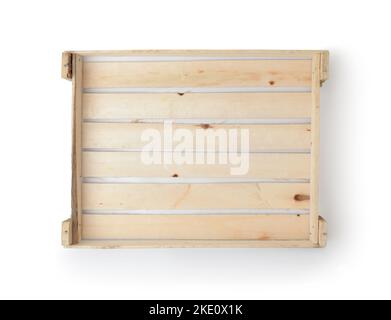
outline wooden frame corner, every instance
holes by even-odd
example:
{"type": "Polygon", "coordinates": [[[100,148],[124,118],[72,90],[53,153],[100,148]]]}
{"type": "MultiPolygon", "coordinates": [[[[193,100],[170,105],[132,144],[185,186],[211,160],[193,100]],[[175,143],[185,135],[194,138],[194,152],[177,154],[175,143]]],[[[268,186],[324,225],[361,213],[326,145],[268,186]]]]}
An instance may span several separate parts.
{"type": "Polygon", "coordinates": [[[72,53],[68,52],[63,52],[62,55],[62,63],[61,74],[62,78],[68,80],[72,80],[72,53]]]}
{"type": "Polygon", "coordinates": [[[329,74],[329,51],[324,51],[321,53],[320,62],[320,82],[321,86],[328,78],[329,74]]]}
{"type": "Polygon", "coordinates": [[[319,218],[319,247],[321,248],[325,248],[327,244],[327,222],[324,218],[320,217],[319,218]]]}
{"type": "Polygon", "coordinates": [[[62,226],[62,244],[64,247],[68,247],[72,245],[72,220],[70,219],[66,219],[68,220],[63,221],[62,226]]]}

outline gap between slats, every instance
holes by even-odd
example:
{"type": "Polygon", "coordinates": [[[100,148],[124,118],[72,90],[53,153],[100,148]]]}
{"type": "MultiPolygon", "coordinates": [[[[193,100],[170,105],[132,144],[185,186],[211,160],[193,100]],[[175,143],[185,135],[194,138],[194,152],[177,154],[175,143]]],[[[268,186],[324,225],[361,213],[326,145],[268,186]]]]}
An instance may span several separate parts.
{"type": "Polygon", "coordinates": [[[217,209],[201,210],[101,210],[83,210],[82,214],[89,215],[182,215],[186,214],[191,215],[309,215],[309,209],[244,209],[223,209],[215,210],[217,209]]]}
{"type": "Polygon", "coordinates": [[[265,125],[269,124],[272,125],[307,124],[311,124],[311,118],[286,118],[264,119],[95,119],[87,118],[82,121],[85,123],[150,123],[152,124],[168,122],[175,124],[240,124],[256,124],[265,125]]]}
{"type": "Polygon", "coordinates": [[[84,88],[82,93],[93,93],[97,94],[102,93],[102,94],[107,93],[175,93],[179,94],[194,93],[206,93],[204,94],[213,93],[266,93],[270,92],[279,93],[293,93],[297,92],[302,93],[311,93],[311,87],[242,87],[223,87],[219,88],[207,87],[204,88],[200,87],[133,87],[125,87],[123,88],[84,88]]]}
{"type": "Polygon", "coordinates": [[[280,61],[289,60],[300,60],[310,61],[312,58],[288,57],[250,57],[252,56],[235,57],[200,56],[85,56],[82,61],[87,63],[114,62],[172,62],[195,61],[237,61],[260,60],[282,60],[280,61]]]}
{"type": "MultiPolygon", "coordinates": [[[[251,151],[248,153],[253,154],[305,154],[309,154],[311,153],[310,149],[264,149],[266,150],[251,151]]],[[[105,147],[98,148],[94,148],[86,147],[81,149],[84,152],[134,152],[138,153],[144,150],[140,148],[103,148],[105,147]]],[[[173,150],[162,150],[160,149],[155,151],[162,152],[169,152],[171,153],[175,151],[173,150]]],[[[207,153],[213,152],[217,153],[219,153],[215,151],[206,150],[202,152],[207,153]]],[[[202,151],[193,150],[190,150],[191,152],[196,153],[200,152],[202,151]]],[[[231,151],[227,151],[228,154],[231,151]]]]}
{"type": "Polygon", "coordinates": [[[278,179],[236,178],[161,178],[153,177],[149,178],[141,177],[83,177],[83,183],[102,184],[144,184],[148,183],[159,184],[217,184],[240,183],[304,183],[308,183],[311,181],[308,179],[278,179]]]}

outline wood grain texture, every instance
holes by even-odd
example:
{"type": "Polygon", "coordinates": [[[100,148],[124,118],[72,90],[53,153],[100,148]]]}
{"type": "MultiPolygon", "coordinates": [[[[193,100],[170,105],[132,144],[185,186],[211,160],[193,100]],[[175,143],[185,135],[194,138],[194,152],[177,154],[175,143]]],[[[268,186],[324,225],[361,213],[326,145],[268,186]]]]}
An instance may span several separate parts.
{"type": "Polygon", "coordinates": [[[314,244],[308,240],[81,240],[80,242],[71,246],[71,248],[84,249],[131,249],[140,248],[144,249],[155,248],[317,248],[320,246],[314,244]]]}
{"type": "MultiPolygon", "coordinates": [[[[245,129],[249,130],[250,146],[250,151],[279,150],[306,150],[310,148],[311,130],[311,125],[306,124],[302,125],[212,125],[205,129],[205,125],[173,125],[173,129],[190,129],[194,137],[196,130],[238,129],[238,130],[245,129]]],[[[141,137],[144,130],[153,129],[160,131],[163,138],[163,124],[139,124],[117,123],[83,123],[83,148],[105,148],[136,149],[140,150],[145,146],[146,142],[141,141],[141,137]]]]}
{"type": "Polygon", "coordinates": [[[61,236],[62,244],[63,246],[67,247],[71,245],[72,245],[73,241],[72,230],[72,220],[70,219],[65,220],[67,221],[63,221],[62,226],[62,238],[61,236]]]}
{"type": "Polygon", "coordinates": [[[329,75],[329,53],[328,51],[324,51],[319,53],[320,57],[320,77],[319,75],[321,85],[328,79],[329,75]]]}
{"type": "Polygon", "coordinates": [[[329,51],[321,50],[92,50],[88,51],[73,51],[72,53],[78,54],[84,56],[161,56],[186,56],[223,57],[260,57],[287,58],[312,59],[313,54],[318,53],[326,53],[329,51]]]}
{"type": "Polygon", "coordinates": [[[320,84],[321,58],[320,54],[315,54],[312,63],[312,104],[311,127],[311,185],[310,220],[310,240],[317,244],[319,240],[319,184],[320,138],[320,84]]]}
{"type": "Polygon", "coordinates": [[[328,229],[328,225],[326,221],[323,217],[320,216],[319,219],[319,247],[324,248],[326,247],[327,243],[328,229]]]}
{"type": "Polygon", "coordinates": [[[93,62],[84,64],[84,76],[83,84],[84,88],[112,88],[135,87],[241,87],[245,86],[282,87],[311,87],[311,61],[307,60],[254,60],[242,61],[232,60],[230,61],[193,61],[171,62],[103,62],[97,63],[93,62]]]}
{"type": "MultiPolygon", "coordinates": [[[[83,152],[83,160],[82,169],[84,177],[163,177],[168,178],[172,177],[189,178],[219,178],[232,177],[231,172],[231,168],[237,166],[229,164],[202,164],[197,165],[187,164],[153,164],[147,165],[143,163],[139,152],[83,152]]],[[[310,175],[310,154],[249,154],[249,170],[247,174],[239,176],[242,178],[275,179],[309,179],[310,175]]]]}
{"type": "Polygon", "coordinates": [[[270,216],[266,215],[218,216],[202,216],[190,215],[172,216],[168,215],[154,216],[124,216],[94,215],[83,215],[83,239],[136,239],[140,240],[145,239],[182,239],[186,240],[197,239],[211,240],[215,239],[246,240],[285,240],[290,239],[301,240],[308,239],[308,216],[270,216]]]}
{"type": "Polygon", "coordinates": [[[62,242],[65,247],[90,248],[210,247],[292,247],[296,248],[325,247],[327,237],[327,223],[319,214],[319,104],[320,86],[328,77],[328,51],[230,50],[136,50],[132,51],[77,51],[63,53],[62,77],[73,80],[73,103],[72,218],[62,224],[62,242]],[[250,179],[241,182],[214,178],[231,178],[228,165],[161,165],[145,166],[140,162],[139,153],[130,151],[140,150],[146,143],[140,140],[144,129],[155,129],[162,133],[163,125],[146,123],[165,119],[201,121],[197,124],[176,124],[173,129],[207,130],[236,128],[250,130],[250,151],[267,153],[250,153],[250,172],[240,178],[273,179],[306,179],[311,183],[254,182],[250,179]],[[177,178],[211,178],[210,183],[202,183],[180,179],[171,184],[163,183],[177,178]],[[205,93],[169,93],[179,88],[192,88],[205,93]],[[255,123],[261,120],[281,120],[280,124],[249,124],[253,118],[255,123]],[[287,118],[298,119],[297,123],[308,123],[304,119],[311,119],[311,124],[283,124],[287,118]],[[216,93],[228,91],[235,87],[247,93],[216,93]],[[137,178],[132,182],[118,179],[124,176],[137,178]],[[207,214],[196,214],[187,210],[211,211],[207,214]],[[113,178],[99,184],[99,177],[113,178]],[[138,177],[145,178],[150,183],[139,183],[138,177]],[[245,120],[242,125],[229,123],[245,120]],[[94,148],[111,150],[94,152],[94,148]],[[260,87],[264,92],[251,92],[260,87]],[[140,214],[144,210],[154,210],[146,214],[140,214]],[[82,176],[94,178],[82,181],[82,176]],[[163,179],[154,184],[155,177],[163,179]],[[179,210],[174,214],[168,214],[172,210],[179,210]],[[114,121],[130,123],[110,123],[114,121]]]}
{"type": "Polygon", "coordinates": [[[281,118],[306,118],[311,116],[311,93],[278,93],[273,93],[192,93],[181,95],[175,93],[149,94],[136,93],[128,94],[98,94],[84,93],[83,102],[84,119],[128,119],[132,120],[143,119],[244,119],[281,118]]]}
{"type": "Polygon", "coordinates": [[[305,209],[309,207],[309,184],[305,183],[236,183],[214,184],[102,184],[84,183],[82,196],[83,202],[83,209],[88,210],[104,209],[109,210],[148,210],[181,209],[305,209]]]}
{"type": "Polygon", "coordinates": [[[62,78],[68,80],[72,80],[72,59],[73,61],[72,54],[69,52],[63,52],[62,57],[61,74],[62,78]]]}
{"type": "Polygon", "coordinates": [[[82,74],[83,65],[82,58],[78,55],[72,55],[72,75],[73,97],[73,113],[72,146],[72,190],[71,194],[72,198],[72,223],[73,243],[77,243],[81,238],[81,220],[82,194],[81,190],[82,166],[82,154],[81,150],[82,146],[82,86],[83,72],[82,74]]]}

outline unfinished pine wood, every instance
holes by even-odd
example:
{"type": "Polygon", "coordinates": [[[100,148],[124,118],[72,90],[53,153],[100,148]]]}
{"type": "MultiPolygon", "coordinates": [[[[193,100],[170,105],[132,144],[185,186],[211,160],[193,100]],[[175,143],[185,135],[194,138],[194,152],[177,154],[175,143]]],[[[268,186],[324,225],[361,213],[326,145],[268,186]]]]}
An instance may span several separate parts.
{"type": "Polygon", "coordinates": [[[112,88],[135,87],[240,87],[246,86],[287,87],[306,87],[311,86],[311,61],[305,60],[257,60],[241,61],[233,60],[231,61],[193,61],[171,62],[111,62],[97,63],[93,62],[84,64],[84,88],[112,88]]]}
{"type": "MultiPolygon", "coordinates": [[[[64,246],[82,248],[216,247],[325,247],[327,235],[327,223],[319,214],[319,108],[320,86],[328,77],[328,51],[228,50],[136,50],[132,51],[86,51],[64,52],[62,62],[62,77],[73,81],[73,98],[72,217],[62,224],[62,241],[64,246]],[[195,129],[206,133],[218,129],[248,129],[250,133],[250,170],[245,176],[230,176],[231,165],[160,165],[144,166],[140,160],[140,151],[146,142],[140,140],[143,129],[154,129],[162,133],[162,120],[178,120],[173,129],[189,129],[194,135],[195,129]]],[[[175,149],[175,145],[162,147],[166,150],[175,149]]],[[[223,148],[215,156],[221,156],[223,148]]]]}
{"type": "Polygon", "coordinates": [[[72,229],[72,220],[70,219],[68,219],[62,223],[62,238],[61,236],[62,241],[62,245],[67,247],[68,246],[72,245],[73,240],[72,229]]]}
{"type": "Polygon", "coordinates": [[[182,95],[174,93],[160,93],[152,94],[134,93],[128,94],[124,93],[120,94],[111,93],[107,94],[98,94],[84,93],[83,98],[83,113],[84,119],[97,119],[101,120],[114,119],[130,120],[147,119],[251,119],[286,118],[309,118],[311,114],[311,93],[282,93],[275,92],[271,93],[190,93],[182,95]]]}
{"type": "Polygon", "coordinates": [[[75,243],[79,242],[81,238],[81,216],[82,198],[81,194],[82,162],[82,155],[81,151],[82,145],[82,83],[83,75],[82,71],[83,67],[83,62],[81,56],[72,54],[72,74],[73,96],[73,118],[72,141],[72,203],[71,205],[72,209],[72,242],[75,243]]]}
{"type": "Polygon", "coordinates": [[[100,215],[83,215],[83,231],[82,238],[91,240],[96,239],[136,239],[140,240],[147,239],[180,239],[189,240],[193,239],[216,240],[281,240],[290,239],[301,240],[308,239],[309,234],[308,225],[308,216],[302,215],[298,216],[294,215],[274,216],[262,215],[220,216],[212,215],[208,216],[186,215],[173,216],[167,215],[152,216],[148,215],[139,216],[131,215],[120,216],[100,215]]]}
{"type": "Polygon", "coordinates": [[[319,54],[314,54],[312,64],[313,62],[312,71],[312,93],[311,136],[311,199],[310,206],[311,204],[310,221],[310,240],[317,244],[319,240],[319,172],[320,138],[320,68],[321,58],[319,54]]]}
{"type": "Polygon", "coordinates": [[[214,184],[105,184],[83,183],[83,209],[88,210],[104,209],[109,210],[136,210],[193,209],[304,209],[309,208],[309,184],[305,183],[236,183],[214,184]]]}
{"type": "Polygon", "coordinates": [[[320,246],[314,245],[310,240],[183,240],[185,239],[177,240],[163,240],[159,239],[155,240],[117,240],[107,239],[101,240],[97,239],[95,240],[81,240],[79,243],[72,245],[72,248],[89,249],[132,249],[139,248],[137,249],[156,248],[317,248],[320,246]]]}
{"type": "Polygon", "coordinates": [[[166,57],[237,57],[255,57],[264,58],[287,59],[304,59],[311,60],[314,53],[318,53],[323,55],[328,54],[328,51],[322,50],[193,50],[195,49],[187,50],[165,50],[100,50],[78,51],[72,52],[84,56],[101,56],[122,57],[126,56],[135,57],[155,57],[159,56],[166,57]]]}
{"type": "MultiPolygon", "coordinates": [[[[279,150],[309,150],[310,146],[311,132],[311,125],[308,124],[300,125],[211,125],[199,124],[201,125],[173,125],[173,129],[190,129],[194,137],[196,130],[223,129],[227,130],[232,129],[245,129],[249,130],[250,142],[250,151],[279,150]]],[[[142,133],[147,129],[153,129],[159,131],[162,138],[163,136],[163,124],[102,123],[83,123],[83,148],[102,148],[133,149],[140,150],[145,146],[146,142],[141,139],[142,133]]],[[[194,150],[201,150],[195,147],[194,150]]],[[[225,151],[223,147],[220,151],[225,151]]],[[[172,146],[175,148],[176,144],[172,146]]]]}
{"type": "Polygon", "coordinates": [[[72,80],[72,67],[73,61],[72,63],[73,58],[71,53],[69,52],[64,52],[62,55],[62,56],[61,75],[63,79],[70,80],[72,80]]]}
{"type": "Polygon", "coordinates": [[[326,220],[321,217],[319,217],[319,247],[323,248],[326,247],[327,243],[327,238],[328,226],[326,220]]]}
{"type": "Polygon", "coordinates": [[[320,57],[320,76],[319,74],[320,85],[322,86],[324,82],[328,79],[329,73],[329,53],[328,51],[324,51],[322,52],[318,52],[313,54],[318,54],[320,57]]]}
{"type": "MultiPolygon", "coordinates": [[[[225,178],[232,177],[231,172],[231,168],[236,166],[229,164],[202,164],[198,165],[186,164],[179,165],[175,164],[144,164],[141,159],[141,154],[138,152],[83,152],[83,165],[82,170],[84,177],[159,177],[168,178],[172,177],[181,178],[225,178]]],[[[243,178],[274,179],[310,179],[310,154],[250,154],[249,159],[250,167],[248,173],[239,177],[243,178]]]]}

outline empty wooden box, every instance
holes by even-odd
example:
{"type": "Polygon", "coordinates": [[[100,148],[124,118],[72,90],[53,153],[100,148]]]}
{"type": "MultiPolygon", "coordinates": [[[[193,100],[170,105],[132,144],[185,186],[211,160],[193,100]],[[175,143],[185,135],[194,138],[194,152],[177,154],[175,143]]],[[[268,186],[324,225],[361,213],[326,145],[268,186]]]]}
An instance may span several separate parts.
{"type": "MultiPolygon", "coordinates": [[[[181,51],[118,51],[64,52],[62,59],[62,77],[72,81],[73,99],[72,216],[62,225],[62,242],[65,247],[106,248],[161,247],[323,247],[326,242],[326,222],[319,216],[318,197],[319,158],[320,86],[328,77],[328,51],[225,51],[185,50],[181,51]],[[182,163],[170,162],[146,164],[141,155],[145,144],[143,134],[148,130],[162,134],[167,122],[175,132],[195,133],[210,132],[248,132],[248,169],[244,174],[232,175],[230,163],[182,163]]],[[[193,149],[194,154],[213,152],[216,159],[232,149],[200,150],[195,142],[193,149]]],[[[173,156],[177,150],[175,145],[161,144],[162,158],[173,156]]]]}

